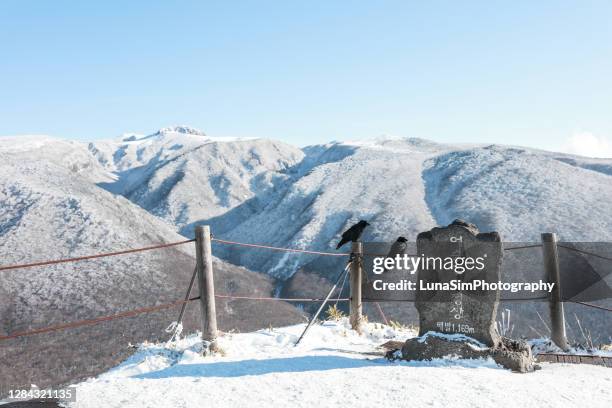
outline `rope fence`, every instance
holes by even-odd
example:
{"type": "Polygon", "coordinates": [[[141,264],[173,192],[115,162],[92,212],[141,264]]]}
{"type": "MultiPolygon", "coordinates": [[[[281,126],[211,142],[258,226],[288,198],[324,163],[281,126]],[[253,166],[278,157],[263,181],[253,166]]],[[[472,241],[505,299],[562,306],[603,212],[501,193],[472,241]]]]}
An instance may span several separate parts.
{"type": "Polygon", "coordinates": [[[7,335],[0,335],[0,341],[22,337],[46,333],[75,328],[83,326],[92,325],[121,318],[133,317],[141,314],[153,312],[174,307],[199,299],[199,295],[198,297],[187,299],[150,307],[146,307],[132,310],[111,315],[77,321],[63,324],[45,327],[28,331],[17,332],[7,335]]]}
{"type": "MultiPolygon", "coordinates": [[[[128,254],[171,247],[185,244],[195,242],[195,238],[177,242],[153,245],[144,247],[91,255],[53,260],[41,261],[38,262],[0,266],[0,271],[11,270],[73,262],[128,254]]],[[[221,239],[212,237],[211,241],[223,244],[272,250],[277,251],[293,253],[301,253],[325,256],[345,257],[352,255],[346,252],[338,253],[291,248],[286,248],[260,244],[246,243],[221,239]]],[[[591,252],[582,250],[558,243],[558,247],[606,260],[612,261],[612,258],[604,256],[591,252]]],[[[515,247],[504,248],[505,251],[509,251],[540,247],[543,245],[539,244],[534,244],[515,247]]],[[[389,254],[384,254],[364,253],[363,256],[386,256],[389,254]]],[[[409,254],[408,256],[414,257],[419,255],[413,254],[409,254]]]]}
{"type": "Polygon", "coordinates": [[[181,241],[170,243],[160,244],[144,247],[124,250],[112,252],[69,258],[36,262],[4,266],[0,266],[0,271],[28,268],[33,267],[50,265],[73,262],[121,255],[170,247],[181,245],[188,243],[195,242],[195,239],[181,241]]]}
{"type": "MultiPolygon", "coordinates": [[[[111,315],[88,319],[26,331],[17,332],[9,335],[0,335],[0,341],[40,334],[58,331],[111,321],[116,319],[132,317],[142,314],[150,313],[182,305],[200,299],[200,296],[190,298],[186,300],[180,300],[160,305],[136,309],[111,315]]],[[[262,301],[306,302],[320,302],[324,300],[320,298],[285,298],[263,297],[240,296],[226,295],[215,295],[215,298],[262,301]]],[[[612,312],[612,309],[601,306],[583,302],[575,301],[570,302],[585,306],[602,310],[612,312]]],[[[337,298],[334,302],[345,302],[350,301],[350,298],[337,298]]],[[[383,317],[384,314],[380,308],[380,305],[376,302],[379,312],[383,317]]]]}
{"type": "MultiPolygon", "coordinates": [[[[115,314],[89,319],[82,320],[26,331],[17,332],[7,335],[0,335],[0,341],[22,337],[58,331],[85,326],[98,324],[104,322],[111,321],[116,319],[132,317],[143,314],[150,313],[183,305],[201,298],[198,296],[183,300],[179,300],[172,302],[154,306],[141,308],[115,314]]],[[[240,296],[226,295],[215,295],[215,297],[220,299],[264,301],[273,301],[296,302],[302,303],[307,302],[320,302],[324,300],[319,298],[285,298],[263,297],[240,296]]],[[[340,302],[345,302],[351,300],[348,298],[340,298],[336,300],[340,302]]]]}
{"type": "MultiPolygon", "coordinates": [[[[153,245],[144,247],[91,255],[53,260],[41,261],[38,262],[0,266],[0,271],[20,269],[81,261],[140,252],[171,247],[185,244],[195,242],[195,238],[177,242],[153,245]]],[[[352,254],[346,252],[338,253],[291,248],[286,248],[260,244],[246,243],[221,239],[212,237],[211,241],[222,244],[264,249],[292,253],[302,253],[316,255],[342,257],[350,256],[352,254]]],[[[559,247],[602,259],[612,261],[612,258],[560,244],[558,244],[559,247]]],[[[504,248],[505,251],[519,250],[524,249],[541,247],[541,244],[534,244],[515,247],[504,248]]],[[[389,254],[364,253],[363,256],[376,256],[383,257],[389,254]]],[[[416,257],[416,254],[408,254],[409,257],[416,257]]]]}
{"type": "MultiPolygon", "coordinates": [[[[188,295],[185,299],[154,306],[140,308],[111,315],[88,319],[4,335],[0,335],[0,341],[52,332],[96,324],[121,318],[125,318],[158,311],[178,306],[183,306],[195,300],[199,300],[200,296],[189,298],[188,295]]],[[[128,254],[171,247],[195,242],[195,238],[171,243],[158,244],[144,247],[76,257],[4,266],[0,266],[0,271],[4,271],[59,264],[128,254]]],[[[337,253],[291,248],[278,247],[267,245],[231,241],[212,237],[210,241],[222,244],[263,249],[291,253],[300,253],[324,256],[344,257],[352,255],[348,252],[337,253]]],[[[240,300],[298,302],[302,303],[309,302],[321,302],[327,299],[317,298],[289,298],[216,294],[215,298],[221,299],[240,300]]],[[[558,243],[559,247],[591,256],[611,261],[612,258],[564,245],[558,243]]],[[[594,304],[576,301],[570,302],[601,310],[612,312],[612,309],[594,304]]],[[[507,248],[503,249],[507,251],[518,250],[530,248],[542,247],[541,243],[507,248]]],[[[346,302],[352,300],[349,298],[340,298],[341,290],[335,302],[346,302]]],[[[388,256],[384,254],[366,254],[362,256],[388,256]]],[[[385,321],[387,320],[378,304],[379,311],[385,321]]]]}

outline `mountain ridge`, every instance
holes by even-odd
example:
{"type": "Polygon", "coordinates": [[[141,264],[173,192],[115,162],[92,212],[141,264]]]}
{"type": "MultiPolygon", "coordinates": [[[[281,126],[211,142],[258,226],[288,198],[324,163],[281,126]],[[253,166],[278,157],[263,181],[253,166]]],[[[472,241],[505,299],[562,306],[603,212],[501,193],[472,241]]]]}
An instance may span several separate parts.
{"type": "MultiPolygon", "coordinates": [[[[98,185],[115,194],[121,195],[165,221],[184,236],[192,237],[194,224],[209,223],[215,232],[229,239],[330,251],[342,230],[364,216],[374,222],[364,239],[393,240],[396,235],[415,237],[418,232],[450,222],[455,218],[466,218],[485,230],[496,229],[508,241],[535,240],[544,229],[559,233],[569,240],[594,240],[611,239],[611,190],[606,184],[612,172],[612,159],[595,159],[515,146],[471,144],[448,145],[417,138],[386,137],[308,146],[300,149],[279,141],[264,139],[209,138],[204,132],[184,126],[161,129],[151,135],[88,143],[87,150],[99,165],[84,166],[98,185]],[[582,212],[571,213],[572,206],[579,206],[582,212]],[[544,211],[543,198],[551,211],[544,211]],[[570,190],[572,199],[564,196],[570,190]]],[[[287,256],[248,250],[239,252],[219,247],[218,255],[232,262],[285,280],[309,262],[307,256],[287,264],[287,256]]]]}

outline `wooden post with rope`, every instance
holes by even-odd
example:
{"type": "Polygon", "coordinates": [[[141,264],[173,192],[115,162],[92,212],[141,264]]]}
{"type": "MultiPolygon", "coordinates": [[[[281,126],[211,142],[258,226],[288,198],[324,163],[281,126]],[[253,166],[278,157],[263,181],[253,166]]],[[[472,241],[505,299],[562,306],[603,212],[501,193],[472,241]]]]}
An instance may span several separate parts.
{"type": "Polygon", "coordinates": [[[555,344],[564,350],[568,350],[568,345],[566,335],[564,308],[561,295],[558,248],[557,247],[557,238],[555,233],[542,233],[541,235],[543,256],[545,269],[548,276],[548,281],[555,284],[549,296],[549,302],[551,325],[551,338],[555,344]]]}
{"type": "Polygon", "coordinates": [[[204,354],[208,354],[217,350],[217,325],[212,261],[211,236],[210,227],[206,225],[204,226],[196,226],[195,230],[196,248],[196,263],[197,277],[199,289],[202,326],[202,339],[204,343],[204,354]]]}
{"type": "Polygon", "coordinates": [[[352,242],[352,248],[350,270],[350,316],[349,318],[352,329],[360,333],[361,333],[361,325],[363,320],[362,313],[362,261],[363,249],[361,241],[352,242]]]}

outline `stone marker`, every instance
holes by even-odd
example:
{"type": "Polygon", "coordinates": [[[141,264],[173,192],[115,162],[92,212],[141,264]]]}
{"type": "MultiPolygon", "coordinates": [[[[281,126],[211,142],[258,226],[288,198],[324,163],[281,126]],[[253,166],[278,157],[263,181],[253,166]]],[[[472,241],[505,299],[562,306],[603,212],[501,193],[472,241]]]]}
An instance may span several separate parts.
{"type": "Polygon", "coordinates": [[[407,340],[400,353],[389,352],[388,358],[400,358],[408,360],[427,360],[446,357],[450,355],[465,358],[493,358],[498,364],[517,372],[528,372],[537,369],[529,346],[523,341],[517,341],[501,337],[496,328],[497,309],[500,295],[498,290],[420,290],[421,284],[426,287],[447,284],[457,280],[468,283],[478,281],[493,283],[500,281],[503,250],[499,234],[495,232],[480,234],[476,226],[461,220],[455,220],[451,225],[419,234],[417,238],[417,255],[430,258],[479,260],[478,268],[467,269],[467,263],[462,269],[457,262],[453,269],[438,267],[420,268],[417,273],[417,282],[420,281],[416,295],[416,307],[419,313],[420,328],[419,337],[407,340]]]}
{"type": "MultiPolygon", "coordinates": [[[[420,335],[433,331],[445,333],[458,333],[467,335],[490,347],[498,346],[501,342],[501,338],[497,332],[495,323],[499,301],[499,291],[449,291],[418,290],[416,296],[416,307],[419,312],[420,322],[420,335]]],[[[456,219],[451,225],[441,228],[435,228],[430,231],[419,234],[417,238],[417,254],[429,257],[468,257],[473,259],[482,258],[485,270],[467,270],[459,274],[454,270],[442,269],[429,270],[418,269],[417,280],[425,283],[448,282],[458,279],[464,282],[471,282],[475,280],[483,280],[487,282],[499,282],[501,278],[501,267],[503,254],[502,243],[498,232],[479,233],[476,226],[456,219]]]]}

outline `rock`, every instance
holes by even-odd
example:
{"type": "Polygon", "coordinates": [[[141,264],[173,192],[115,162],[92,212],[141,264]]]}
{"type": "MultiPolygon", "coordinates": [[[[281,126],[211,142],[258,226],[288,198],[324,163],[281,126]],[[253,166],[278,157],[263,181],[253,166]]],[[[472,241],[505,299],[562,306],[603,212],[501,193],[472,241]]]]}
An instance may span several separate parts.
{"type": "Polygon", "coordinates": [[[502,347],[498,348],[492,350],[492,357],[498,364],[515,372],[531,372],[540,368],[536,364],[529,345],[524,340],[515,340],[503,337],[502,340],[502,347]]]}
{"type": "Polygon", "coordinates": [[[440,358],[458,357],[465,359],[484,359],[491,358],[502,367],[521,373],[531,372],[538,369],[530,349],[526,342],[503,338],[499,346],[494,348],[487,347],[477,340],[463,335],[447,335],[435,332],[429,332],[425,335],[407,340],[401,350],[401,354],[395,353],[388,354],[388,358],[400,358],[406,360],[429,360],[440,358]]]}
{"type": "Polygon", "coordinates": [[[489,357],[485,351],[488,351],[488,347],[476,340],[462,335],[456,338],[435,332],[428,332],[421,336],[407,340],[402,348],[402,358],[406,360],[430,360],[440,358],[456,357],[473,359],[489,357]]]}

